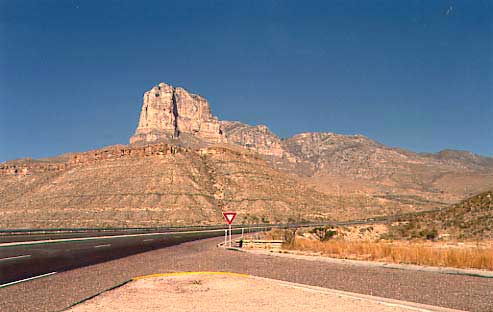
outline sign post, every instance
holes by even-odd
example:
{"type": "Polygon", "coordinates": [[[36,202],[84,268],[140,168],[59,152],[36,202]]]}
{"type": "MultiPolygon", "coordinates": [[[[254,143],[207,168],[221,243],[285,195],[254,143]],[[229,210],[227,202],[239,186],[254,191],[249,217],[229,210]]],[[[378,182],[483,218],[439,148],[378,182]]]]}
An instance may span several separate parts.
{"type": "Polygon", "coordinates": [[[231,247],[232,243],[232,232],[231,225],[235,218],[237,214],[238,213],[234,212],[228,211],[230,212],[223,212],[223,216],[229,226],[229,247],[231,247]]]}

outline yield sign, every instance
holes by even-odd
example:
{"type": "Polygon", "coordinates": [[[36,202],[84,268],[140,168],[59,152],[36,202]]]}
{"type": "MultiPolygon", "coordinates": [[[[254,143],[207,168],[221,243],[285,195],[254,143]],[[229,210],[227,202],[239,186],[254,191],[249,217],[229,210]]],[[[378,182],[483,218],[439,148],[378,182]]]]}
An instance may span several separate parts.
{"type": "Polygon", "coordinates": [[[234,220],[237,214],[236,212],[223,212],[223,216],[228,224],[232,224],[232,223],[234,220]]]}

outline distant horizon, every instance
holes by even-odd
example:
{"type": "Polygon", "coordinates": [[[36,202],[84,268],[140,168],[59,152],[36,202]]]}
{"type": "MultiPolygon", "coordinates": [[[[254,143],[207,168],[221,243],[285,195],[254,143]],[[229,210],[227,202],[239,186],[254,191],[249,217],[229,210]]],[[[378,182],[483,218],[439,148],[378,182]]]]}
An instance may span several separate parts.
{"type": "Polygon", "coordinates": [[[485,157],[493,157],[493,13],[491,1],[441,0],[431,2],[416,0],[401,2],[386,0],[375,3],[352,0],[327,2],[317,1],[302,5],[297,1],[256,1],[245,3],[190,1],[170,2],[150,1],[143,4],[129,1],[109,2],[72,0],[67,2],[26,0],[21,2],[0,1],[0,162],[23,158],[36,159],[127,143],[137,126],[143,93],[161,81],[204,96],[209,102],[213,114],[221,120],[239,121],[251,125],[264,124],[279,137],[286,138],[305,132],[329,132],[346,135],[360,134],[388,146],[420,153],[437,153],[443,150],[467,151],[485,157]]]}

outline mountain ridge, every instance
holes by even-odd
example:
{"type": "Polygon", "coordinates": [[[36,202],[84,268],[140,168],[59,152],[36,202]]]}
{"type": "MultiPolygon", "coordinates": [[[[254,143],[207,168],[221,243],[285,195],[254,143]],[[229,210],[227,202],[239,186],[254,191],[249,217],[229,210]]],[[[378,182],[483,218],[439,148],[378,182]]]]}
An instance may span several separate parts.
{"type": "MultiPolygon", "coordinates": [[[[321,181],[321,185],[330,180],[332,185],[322,185],[322,189],[340,193],[341,187],[333,182],[334,178],[346,181],[350,178],[360,180],[369,187],[364,190],[373,194],[387,193],[424,196],[428,199],[438,199],[447,202],[461,199],[473,193],[479,186],[480,190],[493,185],[493,158],[481,156],[467,151],[444,150],[437,153],[418,153],[406,149],[387,146],[362,134],[344,135],[331,132],[304,132],[282,139],[265,125],[250,125],[235,121],[220,120],[212,116],[209,104],[203,96],[200,103],[190,100],[177,108],[176,113],[180,117],[182,109],[187,119],[196,118],[190,122],[196,127],[182,132],[172,138],[163,135],[162,140],[185,146],[206,146],[212,143],[225,143],[237,145],[261,155],[276,168],[321,181]],[[214,135],[210,134],[209,122],[215,123],[214,135]],[[454,179],[463,179],[461,183],[455,185],[454,179]],[[205,135],[208,140],[199,140],[205,135]],[[196,113],[206,111],[206,115],[196,113]],[[202,124],[206,125],[202,134],[202,124]],[[462,187],[462,191],[457,190],[462,187]]],[[[142,110],[156,104],[156,109],[161,109],[154,99],[144,99],[142,110]]],[[[156,142],[156,136],[138,137],[145,142],[156,142]]],[[[352,192],[358,187],[346,185],[342,192],[352,192]]],[[[157,127],[151,131],[162,131],[173,126],[169,123],[161,128],[157,127]]],[[[145,93],[156,92],[160,86],[170,88],[162,83],[145,93]]],[[[157,126],[162,120],[156,115],[157,120],[150,123],[157,126]]],[[[180,88],[183,93],[187,93],[186,89],[180,88]]],[[[193,98],[193,96],[184,96],[184,98],[193,98]]]]}
{"type": "Polygon", "coordinates": [[[67,226],[152,226],[166,224],[208,224],[221,221],[221,211],[225,209],[235,210],[242,214],[245,222],[268,221],[272,222],[361,218],[441,208],[470,196],[493,188],[493,159],[465,151],[445,150],[438,153],[418,153],[401,148],[389,147],[363,135],[345,135],[328,132],[304,132],[282,139],[265,125],[249,125],[236,121],[222,121],[214,116],[207,100],[182,88],[161,83],[144,93],[137,129],[127,145],[115,145],[78,153],[66,153],[58,156],[40,159],[20,159],[0,163],[0,227],[48,227],[63,224],[67,226]]]}

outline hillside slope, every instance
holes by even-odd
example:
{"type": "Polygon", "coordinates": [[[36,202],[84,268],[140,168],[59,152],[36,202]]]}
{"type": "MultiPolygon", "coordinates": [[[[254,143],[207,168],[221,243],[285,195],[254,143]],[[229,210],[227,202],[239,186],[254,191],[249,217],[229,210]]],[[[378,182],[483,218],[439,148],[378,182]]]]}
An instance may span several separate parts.
{"type": "Polygon", "coordinates": [[[401,238],[409,238],[429,236],[460,239],[461,240],[466,239],[493,240],[493,191],[487,191],[469,198],[442,210],[431,213],[420,214],[409,217],[405,223],[391,227],[390,232],[392,237],[401,238]]]}
{"type": "Polygon", "coordinates": [[[493,158],[476,155],[469,152],[447,150],[436,154],[422,154],[398,148],[389,147],[361,135],[343,135],[332,133],[302,133],[286,139],[279,138],[264,126],[250,126],[236,122],[223,122],[226,138],[231,142],[242,146],[263,156],[277,168],[296,173],[307,178],[307,182],[316,186],[318,190],[332,195],[339,194],[366,193],[404,202],[415,202],[417,206],[424,201],[452,203],[479,192],[493,188],[493,158]]]}
{"type": "Polygon", "coordinates": [[[341,219],[391,213],[396,206],[393,202],[365,196],[355,196],[343,199],[319,192],[299,179],[296,175],[277,170],[261,158],[241,149],[216,146],[194,150],[159,144],[139,147],[115,146],[79,154],[72,154],[66,163],[45,161],[41,163],[26,160],[4,165],[0,182],[0,228],[53,227],[136,226],[222,223],[222,210],[233,210],[238,211],[240,223],[341,219]]]}

